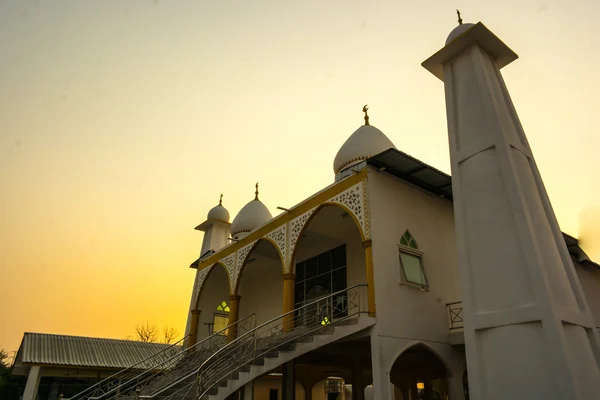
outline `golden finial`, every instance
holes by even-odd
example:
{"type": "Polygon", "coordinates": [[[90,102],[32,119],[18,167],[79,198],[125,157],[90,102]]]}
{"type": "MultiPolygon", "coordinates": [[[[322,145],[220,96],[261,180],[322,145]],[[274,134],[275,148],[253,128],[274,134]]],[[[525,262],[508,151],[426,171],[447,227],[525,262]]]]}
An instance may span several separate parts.
{"type": "Polygon", "coordinates": [[[219,206],[220,205],[222,205],[223,194],[220,194],[219,206]]]}
{"type": "Polygon", "coordinates": [[[259,186],[258,181],[255,186],[256,187],[255,196],[255,200],[259,200],[258,195],[259,193],[258,188],[259,186]]]}
{"type": "Polygon", "coordinates": [[[368,110],[368,105],[365,105],[362,110],[365,114],[364,118],[365,122],[365,125],[369,125],[369,117],[367,112],[368,110]]]}
{"type": "Polygon", "coordinates": [[[460,12],[458,9],[456,10],[458,17],[458,22],[460,26],[463,22],[461,18],[460,12]]]}

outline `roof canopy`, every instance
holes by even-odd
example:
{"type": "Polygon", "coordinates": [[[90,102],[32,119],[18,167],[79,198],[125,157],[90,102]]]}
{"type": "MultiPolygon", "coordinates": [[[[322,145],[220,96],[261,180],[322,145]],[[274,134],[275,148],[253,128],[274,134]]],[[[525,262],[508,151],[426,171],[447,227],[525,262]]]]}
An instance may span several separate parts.
{"type": "Polygon", "coordinates": [[[137,341],[98,338],[37,333],[30,333],[26,332],[17,354],[15,366],[22,367],[33,365],[50,365],[70,367],[109,368],[121,369],[135,366],[143,369],[153,366],[143,361],[162,351],[175,353],[181,351],[181,346],[137,341]]]}

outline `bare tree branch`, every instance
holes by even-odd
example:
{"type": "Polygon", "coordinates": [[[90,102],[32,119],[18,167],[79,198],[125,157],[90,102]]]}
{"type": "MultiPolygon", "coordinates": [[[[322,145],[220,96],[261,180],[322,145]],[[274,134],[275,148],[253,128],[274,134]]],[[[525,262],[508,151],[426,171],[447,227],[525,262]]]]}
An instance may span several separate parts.
{"type": "Polygon", "coordinates": [[[167,344],[174,343],[179,334],[178,330],[174,327],[169,327],[168,325],[164,327],[163,332],[163,342],[167,344]]]}
{"type": "Polygon", "coordinates": [[[136,325],[136,339],[143,342],[157,342],[159,334],[159,330],[156,325],[149,325],[147,321],[146,323],[136,325]]]}

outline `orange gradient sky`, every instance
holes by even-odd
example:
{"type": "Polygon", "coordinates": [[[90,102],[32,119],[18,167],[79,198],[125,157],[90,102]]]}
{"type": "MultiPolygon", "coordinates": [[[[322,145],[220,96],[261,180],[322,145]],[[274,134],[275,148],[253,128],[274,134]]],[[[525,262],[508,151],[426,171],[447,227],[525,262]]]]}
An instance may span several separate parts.
{"type": "Polygon", "coordinates": [[[176,1],[46,1],[5,0],[0,3],[0,249],[0,347],[16,351],[24,331],[120,338],[132,333],[137,323],[177,326],[182,336],[195,272],[187,267],[198,255],[203,235],[193,229],[224,192],[224,204],[233,216],[254,194],[254,182],[260,182],[261,198],[275,215],[277,206],[290,207],[333,181],[332,163],[338,148],[362,122],[362,105],[369,103],[371,123],[381,129],[400,149],[448,173],[449,163],[443,84],[419,65],[439,48],[456,22],[455,8],[461,9],[465,22],[482,21],[522,57],[502,71],[532,147],[562,229],[573,235],[586,232],[583,242],[590,255],[600,260],[597,229],[600,224],[595,200],[600,194],[597,169],[600,49],[600,3],[592,0],[562,1],[505,0],[500,2],[466,0],[415,2],[334,0],[176,1]]]}

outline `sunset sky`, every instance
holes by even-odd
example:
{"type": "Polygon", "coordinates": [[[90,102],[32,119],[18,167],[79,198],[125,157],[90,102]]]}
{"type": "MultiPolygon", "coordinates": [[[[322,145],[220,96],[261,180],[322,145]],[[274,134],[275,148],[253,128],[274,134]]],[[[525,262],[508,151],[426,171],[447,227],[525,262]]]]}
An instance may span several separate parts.
{"type": "Polygon", "coordinates": [[[600,94],[600,1],[436,0],[424,2],[331,0],[241,0],[57,1],[1,0],[0,7],[0,348],[16,351],[24,331],[119,338],[132,334],[137,323],[175,326],[183,334],[195,271],[188,267],[198,256],[203,235],[194,230],[222,194],[232,217],[254,196],[254,183],[260,182],[260,197],[276,216],[277,206],[290,207],[334,181],[333,158],[344,140],[363,123],[362,105],[369,103],[371,124],[381,129],[401,150],[448,173],[449,163],[443,83],[419,65],[440,48],[456,23],[455,7],[460,9],[465,22],[483,22],[521,57],[502,71],[532,148],[563,231],[583,235],[583,246],[596,261],[600,260],[599,176],[598,167],[600,94]]]}

